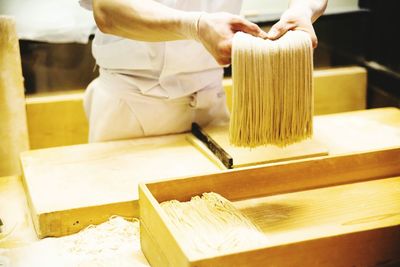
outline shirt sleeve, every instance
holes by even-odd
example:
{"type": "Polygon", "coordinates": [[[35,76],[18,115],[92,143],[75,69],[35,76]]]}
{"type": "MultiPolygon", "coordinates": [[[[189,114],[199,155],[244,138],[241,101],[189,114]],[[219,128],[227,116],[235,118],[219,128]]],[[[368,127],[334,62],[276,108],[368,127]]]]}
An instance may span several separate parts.
{"type": "Polygon", "coordinates": [[[92,0],[79,0],[79,2],[80,6],[88,10],[92,11],[92,0]]]}

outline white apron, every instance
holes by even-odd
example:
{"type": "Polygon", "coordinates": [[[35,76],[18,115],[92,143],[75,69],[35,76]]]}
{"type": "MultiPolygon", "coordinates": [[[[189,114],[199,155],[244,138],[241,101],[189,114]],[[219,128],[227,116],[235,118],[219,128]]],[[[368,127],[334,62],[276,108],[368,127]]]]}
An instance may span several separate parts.
{"type": "MultiPolygon", "coordinates": [[[[102,141],[182,132],[190,130],[191,122],[196,121],[204,125],[216,118],[226,120],[227,114],[225,103],[225,96],[222,89],[222,69],[202,45],[198,42],[190,40],[165,42],[146,42],[129,40],[97,31],[93,42],[92,51],[100,70],[100,77],[94,81],[88,86],[84,101],[85,109],[89,122],[89,142],[102,141]]],[[[239,14],[242,0],[161,0],[159,2],[173,8],[188,11],[225,12],[239,14]]],[[[81,5],[91,8],[91,0],[81,1],[81,5]]]]}
{"type": "Polygon", "coordinates": [[[128,79],[123,74],[111,73],[101,71],[101,75],[90,84],[85,92],[84,103],[85,111],[89,119],[89,142],[94,142],[133,138],[184,132],[190,130],[192,122],[196,122],[201,125],[227,123],[229,116],[226,106],[226,100],[220,79],[215,83],[201,90],[190,95],[177,98],[165,98],[143,95],[139,89],[130,83],[128,79]]]}

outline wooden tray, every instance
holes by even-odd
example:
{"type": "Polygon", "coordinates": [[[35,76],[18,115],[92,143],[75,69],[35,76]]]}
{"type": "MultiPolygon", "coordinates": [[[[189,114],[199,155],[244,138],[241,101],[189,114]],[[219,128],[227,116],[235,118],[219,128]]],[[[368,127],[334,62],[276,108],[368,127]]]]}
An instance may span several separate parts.
{"type": "Polygon", "coordinates": [[[267,166],[253,167],[207,175],[155,182],[139,185],[139,202],[141,222],[141,238],[142,250],[152,266],[294,266],[300,263],[304,266],[371,266],[383,262],[395,262],[400,260],[400,177],[389,179],[378,178],[400,176],[400,147],[382,151],[300,160],[290,163],[278,163],[267,166]],[[236,253],[199,258],[189,257],[190,253],[175,236],[167,218],[159,203],[173,199],[188,201],[190,197],[211,191],[218,193],[230,200],[252,220],[262,228],[271,241],[270,245],[236,253]],[[272,213],[280,216],[267,216],[272,213]]]}

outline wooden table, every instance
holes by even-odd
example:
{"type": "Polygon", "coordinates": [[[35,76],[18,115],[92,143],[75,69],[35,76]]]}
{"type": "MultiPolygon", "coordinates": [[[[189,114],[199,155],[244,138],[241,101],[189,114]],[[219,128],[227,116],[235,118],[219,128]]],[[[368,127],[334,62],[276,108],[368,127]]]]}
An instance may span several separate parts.
{"type": "MultiPolygon", "coordinates": [[[[135,140],[82,145],[30,151],[23,154],[21,158],[24,171],[25,183],[27,187],[34,221],[40,237],[66,235],[77,231],[92,223],[100,223],[112,215],[117,214],[129,217],[138,215],[137,198],[137,186],[139,182],[158,180],[162,178],[191,176],[222,171],[195,148],[185,139],[185,135],[139,139],[135,140]]],[[[391,147],[400,146],[400,110],[393,108],[379,109],[320,116],[315,117],[315,137],[327,146],[331,156],[377,150],[391,147]]]]}

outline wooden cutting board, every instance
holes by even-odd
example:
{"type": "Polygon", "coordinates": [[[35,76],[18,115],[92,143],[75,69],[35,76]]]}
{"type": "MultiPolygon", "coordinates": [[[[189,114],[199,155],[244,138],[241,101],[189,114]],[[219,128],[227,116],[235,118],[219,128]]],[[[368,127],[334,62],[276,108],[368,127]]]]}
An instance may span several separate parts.
{"type": "Polygon", "coordinates": [[[39,237],[54,236],[60,236],[73,233],[91,224],[101,223],[113,215],[118,215],[128,217],[139,217],[137,202],[138,197],[137,188],[139,182],[150,181],[156,179],[193,175],[200,173],[216,172],[220,169],[205,157],[185,139],[185,134],[171,136],[156,137],[133,140],[70,146],[29,151],[22,154],[21,159],[24,172],[24,181],[27,191],[35,227],[39,237]]]}
{"type": "MultiPolygon", "coordinates": [[[[228,135],[228,125],[206,127],[201,131],[210,137],[213,141],[231,157],[233,162],[232,167],[235,168],[266,163],[311,157],[327,155],[328,153],[332,155],[359,151],[374,150],[395,146],[400,146],[400,110],[396,108],[382,108],[378,109],[373,109],[317,116],[314,117],[314,134],[313,138],[302,142],[291,145],[285,148],[281,148],[274,146],[259,147],[254,149],[240,148],[230,145],[228,135]]],[[[200,141],[195,136],[191,135],[187,137],[198,149],[213,161],[221,165],[221,156],[216,156],[204,143],[200,141]]]]}
{"type": "Polygon", "coordinates": [[[198,142],[195,135],[188,136],[189,140],[213,160],[216,161],[220,160],[227,168],[236,168],[280,161],[328,155],[328,151],[321,141],[314,137],[310,139],[284,147],[280,147],[272,145],[264,146],[253,148],[244,148],[231,145],[229,139],[229,124],[223,125],[215,125],[206,127],[200,130],[202,135],[206,136],[209,141],[202,142],[198,142]]]}

